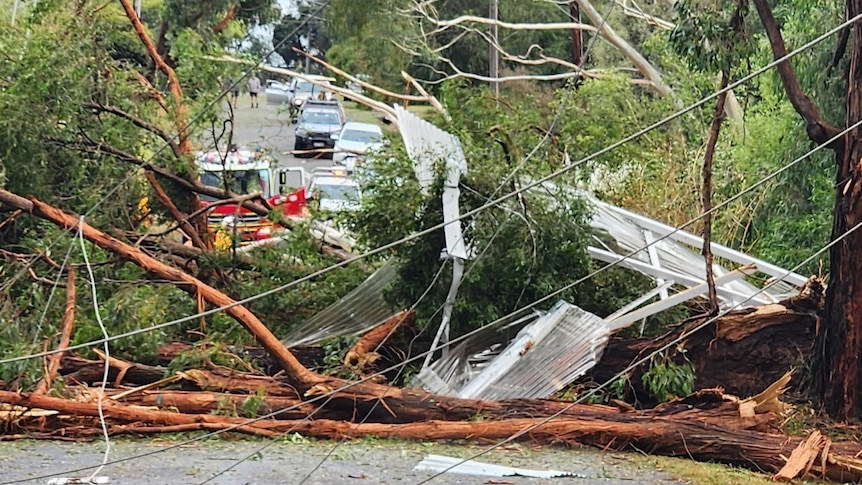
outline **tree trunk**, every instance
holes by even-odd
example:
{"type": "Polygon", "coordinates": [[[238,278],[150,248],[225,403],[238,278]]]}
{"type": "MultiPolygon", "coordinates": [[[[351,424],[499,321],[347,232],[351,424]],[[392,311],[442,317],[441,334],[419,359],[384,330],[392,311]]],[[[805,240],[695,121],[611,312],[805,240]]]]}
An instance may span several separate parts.
{"type": "MultiPolygon", "coordinates": [[[[838,168],[835,200],[832,239],[840,237],[849,231],[853,231],[830,249],[830,279],[827,291],[825,320],[818,334],[814,364],[817,390],[825,410],[832,417],[841,420],[862,418],[862,403],[858,389],[862,381],[860,359],[862,348],[862,247],[862,231],[854,230],[862,221],[862,140],[862,133],[858,128],[846,133],[843,152],[836,152],[838,168]]],[[[862,24],[856,23],[853,27],[853,35],[846,104],[846,127],[862,120],[862,91],[858,88],[862,79],[862,24]]],[[[848,19],[862,13],[862,0],[848,0],[846,4],[848,19]]]]}
{"type": "MultiPolygon", "coordinates": [[[[862,231],[856,231],[856,227],[862,220],[862,189],[860,185],[862,173],[862,133],[857,127],[829,145],[835,153],[838,168],[832,232],[832,240],[843,236],[843,240],[830,248],[830,279],[826,297],[825,319],[818,329],[813,358],[813,372],[816,395],[822,408],[833,418],[843,420],[862,418],[862,402],[859,396],[859,386],[862,382],[859,353],[862,349],[862,273],[862,231]]],[[[826,122],[815,105],[803,91],[795,77],[791,64],[785,62],[778,65],[777,69],[790,102],[805,121],[809,138],[816,143],[825,143],[840,131],[826,122]]],[[[858,89],[862,77],[862,24],[853,24],[853,40],[847,86],[845,126],[850,126],[862,119],[862,90],[858,89]]],[[[768,0],[753,0],[769,40],[775,59],[785,56],[787,52],[778,24],[772,13],[768,0]]],[[[862,13],[862,0],[846,0],[845,9],[848,20],[862,13]]]]}
{"type": "Polygon", "coordinates": [[[106,234],[81,221],[78,216],[73,216],[34,199],[28,200],[0,188],[0,201],[16,208],[24,210],[66,229],[80,227],[83,237],[99,246],[124,259],[134,263],[149,273],[173,282],[177,287],[194,296],[202,296],[207,302],[216,307],[225,307],[224,311],[251,332],[260,343],[278,362],[285,370],[289,378],[298,385],[310,386],[322,381],[323,377],[310,371],[299,363],[296,359],[259,319],[245,307],[223,293],[178,269],[167,265],[140,250],[106,234]]]}

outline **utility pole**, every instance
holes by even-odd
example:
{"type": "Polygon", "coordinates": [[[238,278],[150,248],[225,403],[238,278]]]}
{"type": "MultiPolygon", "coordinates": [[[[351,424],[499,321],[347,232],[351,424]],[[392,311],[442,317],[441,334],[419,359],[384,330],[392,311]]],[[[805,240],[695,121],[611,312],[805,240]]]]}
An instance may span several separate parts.
{"type": "MultiPolygon", "coordinates": [[[[579,29],[572,29],[571,53],[572,63],[578,66],[583,70],[583,66],[581,64],[583,61],[583,50],[582,31],[579,29]]],[[[572,22],[580,23],[580,11],[578,1],[573,1],[569,4],[570,10],[570,18],[572,22]]]]}
{"type": "MultiPolygon", "coordinates": [[[[307,42],[306,49],[306,54],[311,55],[312,44],[312,40],[311,33],[312,32],[311,25],[311,20],[310,18],[306,24],[307,31],[306,32],[306,38],[307,42]]],[[[310,57],[306,56],[305,59],[305,74],[310,74],[310,57]]]]}
{"type": "Polygon", "coordinates": [[[498,19],[498,0],[490,0],[489,11],[489,17],[491,21],[490,32],[491,43],[489,49],[489,76],[491,79],[490,86],[492,91],[495,96],[499,96],[499,83],[497,79],[499,76],[499,52],[496,47],[498,40],[498,27],[496,23],[498,19]]]}

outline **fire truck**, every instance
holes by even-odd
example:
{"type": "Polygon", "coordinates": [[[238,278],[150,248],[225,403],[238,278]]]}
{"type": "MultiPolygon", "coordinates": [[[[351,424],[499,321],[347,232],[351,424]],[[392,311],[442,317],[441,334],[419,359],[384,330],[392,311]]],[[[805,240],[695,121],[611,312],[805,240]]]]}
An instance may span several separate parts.
{"type": "MultiPolygon", "coordinates": [[[[273,207],[288,217],[301,218],[306,214],[306,172],[300,167],[279,168],[275,159],[259,150],[232,149],[225,153],[215,151],[198,153],[196,162],[203,185],[229,190],[238,195],[258,193],[273,207]]],[[[213,207],[208,213],[208,226],[210,233],[214,235],[229,233],[236,236],[242,245],[269,238],[281,226],[235,203],[222,204],[218,198],[201,195],[201,199],[204,205],[213,207]]]]}

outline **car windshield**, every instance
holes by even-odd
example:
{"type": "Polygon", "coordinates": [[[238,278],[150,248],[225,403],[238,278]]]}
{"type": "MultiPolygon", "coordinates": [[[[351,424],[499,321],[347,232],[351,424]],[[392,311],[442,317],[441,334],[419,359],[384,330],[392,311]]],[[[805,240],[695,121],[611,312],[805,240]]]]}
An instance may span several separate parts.
{"type": "Polygon", "coordinates": [[[368,131],[348,129],[344,131],[343,135],[339,138],[349,141],[359,142],[366,143],[375,143],[380,141],[380,134],[374,132],[368,131]]]}
{"type": "Polygon", "coordinates": [[[327,111],[305,111],[302,116],[302,121],[315,124],[339,124],[339,117],[335,112],[327,111]]]}
{"type": "Polygon", "coordinates": [[[342,201],[357,201],[359,198],[359,194],[356,186],[344,184],[338,185],[321,184],[313,187],[313,192],[319,192],[321,199],[326,199],[342,201]]]}
{"type": "Polygon", "coordinates": [[[315,94],[326,90],[323,86],[316,85],[308,81],[299,81],[296,85],[296,93],[300,93],[304,94],[315,93],[315,94]]]}
{"type": "MultiPolygon", "coordinates": [[[[261,192],[263,197],[267,198],[271,195],[269,189],[269,174],[267,170],[243,170],[239,171],[204,171],[201,175],[201,181],[204,185],[221,189],[225,188],[225,177],[227,180],[230,190],[240,195],[245,195],[256,192],[261,192]]],[[[201,199],[208,202],[214,202],[218,198],[201,194],[201,199]]]]}

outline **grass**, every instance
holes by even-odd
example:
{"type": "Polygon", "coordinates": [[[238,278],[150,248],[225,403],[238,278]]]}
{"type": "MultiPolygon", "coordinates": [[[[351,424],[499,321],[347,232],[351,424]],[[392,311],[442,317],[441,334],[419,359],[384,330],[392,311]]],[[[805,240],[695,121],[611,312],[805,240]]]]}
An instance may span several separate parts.
{"type": "MultiPolygon", "coordinates": [[[[747,469],[716,463],[697,462],[690,459],[627,453],[624,455],[634,464],[642,468],[646,468],[667,474],[679,480],[699,485],[760,485],[775,484],[770,474],[753,472],[747,469]]],[[[818,480],[807,479],[800,481],[794,481],[795,484],[810,485],[829,483],[818,480]]]]}
{"type": "MultiPolygon", "coordinates": [[[[382,121],[382,116],[379,112],[372,110],[353,101],[343,101],[343,105],[350,121],[378,124],[385,130],[395,130],[394,126],[390,124],[384,124],[382,121]]],[[[423,105],[409,105],[407,109],[411,112],[422,118],[427,119],[435,112],[431,106],[423,105]]]]}

